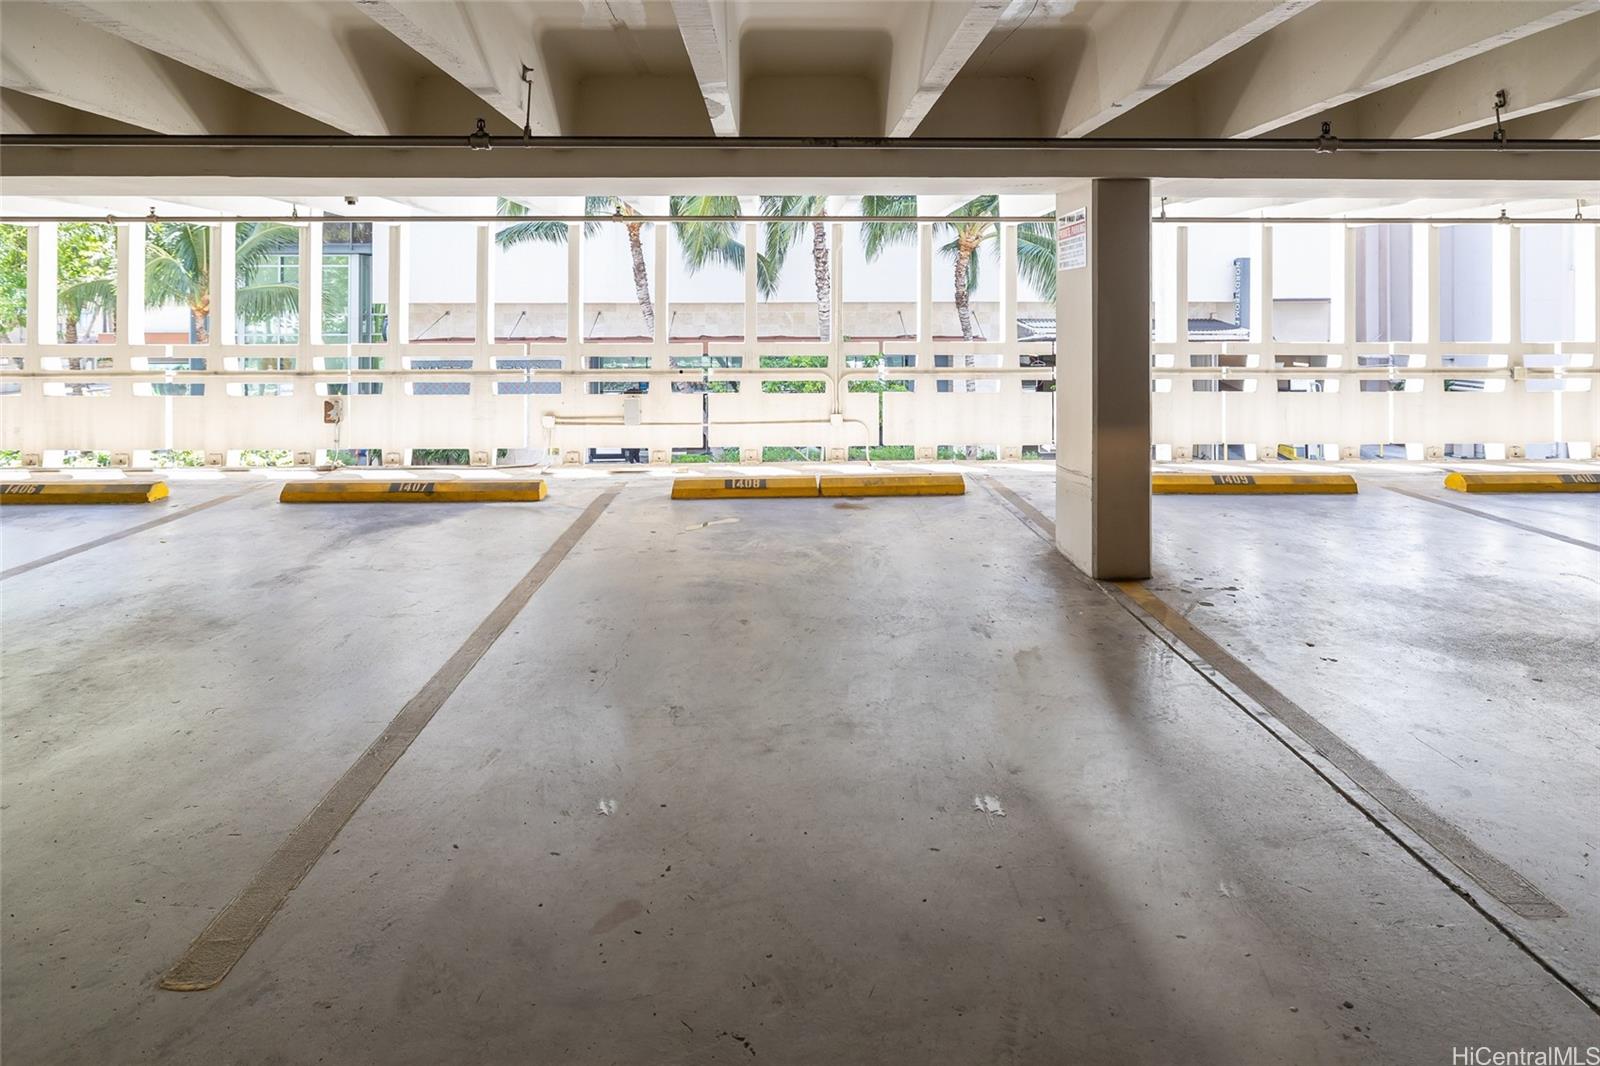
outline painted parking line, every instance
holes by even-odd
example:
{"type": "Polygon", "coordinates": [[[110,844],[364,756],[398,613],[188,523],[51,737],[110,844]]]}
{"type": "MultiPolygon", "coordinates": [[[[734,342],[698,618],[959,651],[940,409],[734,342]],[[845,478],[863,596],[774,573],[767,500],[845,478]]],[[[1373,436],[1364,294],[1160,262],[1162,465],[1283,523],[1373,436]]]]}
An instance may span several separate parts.
{"type": "Polygon", "coordinates": [[[1465,505],[1452,500],[1409,489],[1388,485],[1383,485],[1390,491],[1412,498],[1446,507],[1521,530],[1541,535],[1556,540],[1593,551],[1600,552],[1600,544],[1569,536],[1465,505]]]}
{"type": "Polygon", "coordinates": [[[5,580],[141,532],[163,525],[236,499],[266,486],[259,483],[239,491],[166,513],[160,517],[130,527],[10,568],[0,573],[0,580],[5,580]]]}
{"type": "MultiPolygon", "coordinates": [[[[1097,582],[1102,589],[1113,590],[1157,622],[1192,652],[1198,662],[1181,655],[1196,671],[1214,683],[1211,673],[1221,676],[1269,716],[1274,717],[1416,834],[1514,913],[1524,918],[1545,919],[1565,917],[1565,911],[1528,879],[1486,851],[1303,708],[1276,689],[1143,584],[1136,582],[1097,582]]],[[[1054,523],[1005,486],[989,480],[985,483],[1027,524],[1053,545],[1055,538],[1054,523]]],[[[1232,700],[1229,690],[1219,689],[1232,700]]]]}
{"type": "Polygon", "coordinates": [[[159,987],[174,991],[200,991],[214,987],[225,978],[351,818],[484,655],[621,491],[620,487],[601,494],[573,522],[344,773],[234,899],[218,913],[163,978],[159,987]]]}

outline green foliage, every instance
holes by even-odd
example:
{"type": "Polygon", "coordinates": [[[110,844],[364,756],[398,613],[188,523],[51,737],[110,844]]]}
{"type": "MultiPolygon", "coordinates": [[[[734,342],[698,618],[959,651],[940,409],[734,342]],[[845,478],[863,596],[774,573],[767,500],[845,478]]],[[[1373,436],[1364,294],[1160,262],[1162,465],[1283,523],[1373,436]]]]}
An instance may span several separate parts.
{"type": "Polygon", "coordinates": [[[809,355],[805,356],[760,356],[760,369],[808,369],[812,368],[823,369],[827,368],[829,363],[829,357],[825,355],[809,355]]]}
{"type": "Polygon", "coordinates": [[[247,467],[276,467],[293,465],[293,456],[290,451],[279,449],[248,449],[240,452],[240,464],[247,467]]]}
{"type": "Polygon", "coordinates": [[[106,468],[111,466],[111,453],[104,451],[82,451],[68,450],[63,453],[62,466],[76,468],[106,468]]]}
{"type": "Polygon", "coordinates": [[[298,228],[280,223],[241,223],[237,225],[236,264],[236,307],[240,320],[248,324],[265,325],[276,319],[285,319],[298,314],[298,281],[300,241],[298,228]]]}
{"type": "Polygon", "coordinates": [[[22,456],[20,450],[0,450],[0,467],[20,467],[22,463],[22,456]]]}
{"type": "MultiPolygon", "coordinates": [[[[872,461],[902,460],[915,460],[915,447],[908,445],[880,445],[870,448],[872,461]]],[[[860,446],[849,448],[848,454],[849,460],[862,460],[867,458],[867,450],[860,446]]]]}
{"type": "Polygon", "coordinates": [[[210,273],[210,231],[205,225],[188,223],[157,223],[147,226],[145,299],[148,307],[179,305],[189,309],[191,338],[202,343],[209,337],[210,273]]]}
{"type": "Polygon", "coordinates": [[[792,380],[778,381],[769,380],[761,382],[761,389],[763,393],[774,394],[810,394],[826,392],[826,382],[818,380],[792,380]]]}
{"type": "Polygon", "coordinates": [[[411,449],[410,466],[466,466],[470,464],[470,449],[411,449]]]}
{"type": "Polygon", "coordinates": [[[0,336],[9,336],[27,326],[27,243],[25,227],[18,225],[0,225],[0,336]]]}
{"type": "Polygon", "coordinates": [[[740,450],[736,448],[713,448],[706,451],[696,451],[674,452],[672,462],[676,464],[735,463],[740,461],[740,450]]]}
{"type": "MultiPolygon", "coordinates": [[[[674,222],[673,227],[678,239],[685,268],[691,275],[712,264],[722,264],[740,271],[744,269],[745,247],[738,237],[738,223],[721,221],[703,222],[674,222]]],[[[674,216],[685,217],[704,215],[740,215],[739,198],[732,196],[672,196],[669,201],[669,213],[674,216]]]]}
{"type": "Polygon", "coordinates": [[[62,319],[62,336],[67,343],[76,342],[79,329],[100,314],[109,328],[115,312],[116,234],[114,225],[103,223],[62,223],[58,230],[58,309],[62,319]]]}
{"type": "Polygon", "coordinates": [[[157,467],[197,468],[205,466],[205,452],[195,450],[160,449],[152,453],[153,465],[157,467]]]}
{"type": "Polygon", "coordinates": [[[788,447],[768,447],[762,448],[762,462],[820,462],[823,457],[823,450],[820,446],[815,448],[807,447],[798,448],[788,447]]]}

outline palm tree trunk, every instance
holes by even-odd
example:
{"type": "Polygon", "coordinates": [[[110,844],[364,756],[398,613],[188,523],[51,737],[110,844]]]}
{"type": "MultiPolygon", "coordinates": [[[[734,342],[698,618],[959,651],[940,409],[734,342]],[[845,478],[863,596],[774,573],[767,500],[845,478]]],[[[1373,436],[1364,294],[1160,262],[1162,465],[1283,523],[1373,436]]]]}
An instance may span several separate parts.
{"type": "Polygon", "coordinates": [[[964,341],[971,341],[973,337],[973,323],[968,291],[968,264],[973,250],[962,240],[956,259],[954,270],[954,297],[964,341]]]}
{"type": "Polygon", "coordinates": [[[832,309],[831,304],[831,275],[824,222],[814,220],[812,247],[817,308],[819,339],[824,341],[831,340],[832,309]]]}
{"type": "Polygon", "coordinates": [[[69,312],[65,322],[65,327],[63,333],[63,343],[70,344],[75,344],[79,342],[78,327],[78,314],[69,312]]]}
{"type": "Polygon", "coordinates": [[[649,289],[648,278],[641,240],[642,223],[629,223],[625,225],[628,232],[636,294],[648,333],[653,339],[655,329],[655,312],[649,289]]]}
{"type": "Polygon", "coordinates": [[[193,343],[202,344],[209,343],[209,294],[201,297],[190,309],[191,324],[190,332],[193,343]]]}

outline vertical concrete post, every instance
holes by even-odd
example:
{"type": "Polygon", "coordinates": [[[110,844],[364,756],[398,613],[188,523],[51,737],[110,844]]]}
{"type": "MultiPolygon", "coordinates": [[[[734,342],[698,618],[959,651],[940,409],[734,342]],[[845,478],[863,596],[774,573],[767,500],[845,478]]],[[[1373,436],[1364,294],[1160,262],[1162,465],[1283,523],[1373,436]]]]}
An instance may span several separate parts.
{"type": "Polygon", "coordinates": [[[496,260],[493,225],[485,223],[476,226],[475,337],[478,348],[482,351],[495,342],[494,300],[496,260]]]}
{"type": "MultiPolygon", "coordinates": [[[[410,284],[410,235],[406,224],[399,223],[391,225],[389,245],[388,302],[388,343],[397,347],[410,343],[409,312],[410,284]]],[[[397,351],[394,357],[394,368],[403,367],[401,354],[397,351]]]]}
{"type": "Polygon", "coordinates": [[[299,243],[300,253],[299,287],[300,319],[300,348],[304,357],[297,368],[302,371],[310,369],[310,346],[322,343],[322,224],[313,220],[302,227],[299,243]]]}
{"type": "MultiPolygon", "coordinates": [[[[211,293],[211,335],[213,344],[222,345],[237,344],[236,283],[238,224],[230,221],[219,224],[215,229],[210,285],[211,293]]],[[[210,369],[220,369],[220,363],[212,363],[210,369]]]]}
{"type": "Polygon", "coordinates": [[[1096,179],[1072,183],[1057,192],[1057,217],[1058,239],[1058,434],[1056,506],[1057,546],[1075,565],[1097,580],[1138,579],[1150,577],[1150,182],[1146,179],[1096,179]],[[1088,230],[1080,242],[1072,240],[1070,222],[1081,211],[1088,230]]]}
{"type": "MultiPolygon", "coordinates": [[[[208,322],[208,343],[212,345],[222,343],[220,335],[222,326],[219,313],[222,305],[221,287],[224,283],[221,268],[223,264],[223,226],[217,225],[207,227],[208,254],[206,283],[207,287],[206,303],[208,322]]],[[[221,364],[207,363],[210,369],[219,369],[221,364]]]]}
{"type": "MultiPolygon", "coordinates": [[[[569,224],[567,247],[568,254],[567,267],[567,317],[566,340],[570,351],[575,353],[579,344],[583,341],[583,287],[582,260],[584,233],[582,224],[569,224]]],[[[573,361],[564,363],[564,369],[576,369],[579,364],[575,357],[573,361]]]]}
{"type": "MultiPolygon", "coordinates": [[[[116,225],[117,255],[117,289],[116,293],[117,337],[120,345],[142,344],[144,340],[145,268],[145,239],[146,225],[142,222],[120,224],[116,225]]],[[[126,363],[119,363],[118,369],[127,369],[126,363]]]]}
{"type": "Polygon", "coordinates": [[[47,222],[28,228],[28,264],[27,279],[28,341],[32,344],[59,344],[58,281],[58,223],[47,222]]]}
{"type": "Polygon", "coordinates": [[[743,241],[746,250],[744,279],[744,326],[742,335],[746,343],[755,343],[759,337],[759,329],[757,321],[759,288],[758,283],[759,256],[756,251],[760,237],[760,225],[752,222],[742,225],[743,241]]]}

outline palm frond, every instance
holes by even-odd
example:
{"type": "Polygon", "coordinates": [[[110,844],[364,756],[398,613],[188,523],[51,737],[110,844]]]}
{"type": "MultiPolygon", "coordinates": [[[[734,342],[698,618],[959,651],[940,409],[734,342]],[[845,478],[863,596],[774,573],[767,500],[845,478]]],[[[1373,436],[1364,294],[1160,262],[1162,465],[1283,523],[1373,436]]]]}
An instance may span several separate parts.
{"type": "Polygon", "coordinates": [[[240,317],[249,322],[263,322],[297,313],[299,309],[299,288],[297,283],[272,282],[245,286],[238,289],[235,298],[235,306],[240,317]]]}
{"type": "MultiPolygon", "coordinates": [[[[532,219],[528,221],[503,226],[496,232],[495,239],[497,246],[508,248],[524,243],[565,243],[569,236],[569,228],[566,223],[540,219],[532,219]]],[[[532,213],[523,203],[499,196],[496,207],[497,215],[512,217],[524,217],[532,213]]]]}
{"type": "MultiPolygon", "coordinates": [[[[714,263],[720,263],[741,271],[745,268],[745,247],[738,237],[738,223],[722,221],[697,222],[687,221],[672,223],[678,238],[685,267],[692,274],[714,263]]],[[[669,213],[680,218],[700,215],[740,215],[739,198],[730,196],[673,196],[669,202],[669,213]]]]}
{"type": "Polygon", "coordinates": [[[299,255],[301,249],[299,230],[296,226],[282,223],[239,223],[235,256],[237,275],[247,277],[266,262],[270,257],[278,255],[299,255]]]}
{"type": "Polygon", "coordinates": [[[58,290],[59,305],[74,318],[91,306],[103,309],[114,309],[116,301],[115,282],[113,278],[102,277],[86,279],[62,286],[58,290]]]}
{"type": "MultiPolygon", "coordinates": [[[[863,223],[861,229],[862,246],[868,260],[875,260],[887,247],[915,243],[917,236],[917,224],[913,222],[883,222],[879,223],[863,223]]],[[[861,214],[872,216],[915,216],[917,212],[917,198],[913,196],[887,195],[869,195],[861,197],[861,214]]]]}
{"type": "Polygon", "coordinates": [[[1048,222],[1025,223],[1018,226],[1018,274],[1037,292],[1046,299],[1053,301],[1057,293],[1057,274],[1056,241],[1052,223],[1048,222]]]}

